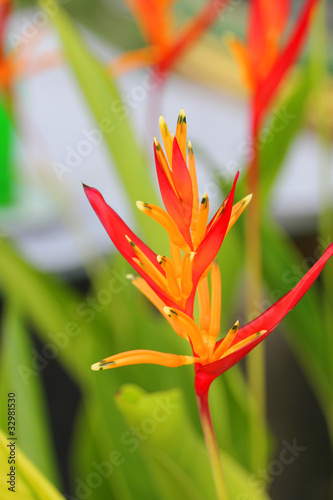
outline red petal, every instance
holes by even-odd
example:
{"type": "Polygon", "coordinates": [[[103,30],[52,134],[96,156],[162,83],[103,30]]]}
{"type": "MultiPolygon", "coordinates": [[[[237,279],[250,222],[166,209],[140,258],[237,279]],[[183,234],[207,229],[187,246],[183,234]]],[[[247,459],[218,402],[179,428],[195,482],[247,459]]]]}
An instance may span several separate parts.
{"type": "Polygon", "coordinates": [[[237,341],[244,339],[256,332],[263,330],[271,330],[277,326],[289,311],[291,311],[315,281],[329,259],[333,254],[333,242],[325,251],[321,258],[320,258],[304,276],[294,288],[280,299],[272,306],[260,316],[249,323],[239,330],[233,344],[237,341]]]}
{"type": "Polygon", "coordinates": [[[268,105],[284,75],[295,61],[298,56],[304,42],[314,8],[319,0],[308,0],[304,8],[299,17],[290,39],[278,58],[267,78],[259,88],[255,97],[255,111],[256,119],[264,112],[268,105]]]}
{"type": "Polygon", "coordinates": [[[172,167],[174,183],[177,191],[180,197],[185,213],[185,225],[189,228],[191,223],[193,203],[193,194],[191,177],[184,159],[180,149],[176,137],[173,141],[173,146],[172,167]]]}
{"type": "Polygon", "coordinates": [[[191,235],[190,235],[189,226],[188,228],[185,222],[185,212],[183,207],[173,188],[170,184],[166,175],[159,161],[156,151],[156,145],[154,145],[155,162],[157,174],[161,195],[166,209],[169,214],[175,222],[188,245],[193,249],[191,235]]]}
{"type": "Polygon", "coordinates": [[[248,28],[248,45],[251,57],[254,64],[262,50],[262,44],[265,39],[266,32],[265,31],[265,24],[264,20],[262,0],[251,0],[250,3],[249,21],[248,28]]]}
{"type": "Polygon", "coordinates": [[[236,184],[239,176],[239,172],[237,172],[232,188],[224,203],[224,209],[214,223],[211,225],[204,238],[197,249],[193,264],[193,283],[197,284],[202,274],[215,258],[221,246],[227,230],[231,215],[236,184]]]}
{"type": "Polygon", "coordinates": [[[244,357],[270,334],[287,314],[295,307],[317,278],[327,262],[333,254],[333,242],[326,250],[323,255],[317,262],[305,275],[296,286],[296,287],[289,292],[279,300],[265,312],[257,318],[239,330],[234,341],[231,345],[235,345],[235,343],[247,338],[255,333],[264,330],[268,331],[246,345],[222,359],[210,364],[197,368],[215,377],[223,373],[234,365],[244,357]]]}
{"type": "Polygon", "coordinates": [[[128,242],[125,237],[126,234],[144,253],[160,273],[165,274],[158,262],[156,254],[135,235],[119,216],[105,201],[102,195],[97,189],[84,185],[84,191],[91,205],[107,232],[115,246],[123,256],[130,264],[147,282],[158,295],[167,305],[171,302],[169,298],[141,268],[136,263],[132,258],[137,256],[128,242]]]}
{"type": "Polygon", "coordinates": [[[221,246],[228,227],[231,215],[236,184],[239,176],[239,172],[237,172],[232,189],[222,205],[225,205],[224,209],[217,219],[211,226],[197,250],[194,258],[192,276],[193,288],[191,293],[187,300],[185,309],[186,313],[192,317],[195,294],[198,282],[203,273],[215,258],[221,246]]]}
{"type": "Polygon", "coordinates": [[[290,0],[280,0],[277,2],[268,2],[265,0],[252,0],[251,3],[248,41],[249,49],[256,59],[259,60],[263,50],[263,44],[267,38],[267,35],[272,36],[276,35],[277,36],[281,35],[285,27],[287,21],[290,8],[290,0]]]}

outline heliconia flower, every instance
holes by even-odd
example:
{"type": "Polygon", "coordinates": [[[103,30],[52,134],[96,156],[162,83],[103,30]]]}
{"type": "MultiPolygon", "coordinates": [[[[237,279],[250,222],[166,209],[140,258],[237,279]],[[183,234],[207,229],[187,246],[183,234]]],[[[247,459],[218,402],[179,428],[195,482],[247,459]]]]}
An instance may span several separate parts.
{"type": "Polygon", "coordinates": [[[34,36],[26,47],[20,45],[20,50],[15,49],[5,51],[5,33],[13,8],[13,0],[0,0],[0,90],[4,96],[10,96],[15,81],[23,75],[28,76],[37,72],[59,64],[63,61],[62,55],[57,52],[45,54],[33,59],[28,53],[39,41],[41,36],[40,34],[34,36]]]}
{"type": "Polygon", "coordinates": [[[128,6],[133,13],[137,21],[143,36],[148,41],[148,46],[137,50],[126,53],[113,62],[110,67],[119,74],[127,70],[148,65],[155,65],[161,73],[169,70],[174,63],[190,45],[194,43],[214,22],[227,3],[225,0],[209,0],[195,17],[188,22],[180,29],[176,29],[174,18],[173,5],[176,0],[125,0],[128,6]]]}
{"type": "Polygon", "coordinates": [[[275,94],[285,74],[296,60],[302,48],[318,0],[307,0],[304,5],[298,17],[291,33],[283,48],[280,47],[281,38],[284,34],[290,9],[290,0],[283,0],[276,2],[268,2],[264,0],[250,0],[250,15],[247,42],[243,44],[235,39],[230,40],[231,47],[242,69],[243,77],[246,84],[251,90],[254,96],[255,114],[255,120],[260,120],[275,94]]]}
{"type": "Polygon", "coordinates": [[[182,110],[177,121],[175,137],[171,134],[163,118],[160,119],[160,127],[166,154],[156,138],[154,146],[156,170],[162,198],[166,209],[144,202],[138,201],[137,206],[141,211],[156,221],[167,231],[170,242],[170,257],[157,255],[138,238],[110,206],[105,202],[103,197],[96,189],[84,186],[85,192],[92,206],[118,250],[141,276],[148,287],[147,291],[163,302],[163,306],[173,307],[191,317],[193,313],[193,306],[196,289],[201,278],[208,273],[211,265],[220,248],[225,236],[251,200],[251,195],[233,205],[234,194],[238,173],[236,176],[232,190],[208,224],[209,206],[208,196],[205,192],[200,202],[192,144],[188,141],[188,161],[187,157],[187,124],[184,110],[182,110]]]}
{"type": "Polygon", "coordinates": [[[96,189],[84,186],[87,197],[115,245],[140,276],[128,275],[134,286],[139,289],[164,316],[177,334],[189,342],[192,349],[192,355],[182,355],[146,350],[134,350],[110,356],[91,366],[94,371],[134,364],[155,364],[170,367],[194,364],[196,372],[196,394],[205,393],[211,381],[238,362],[257,345],[266,338],[303,296],[313,283],[333,253],[333,243],[328,247],[323,255],[294,288],[260,316],[240,329],[238,320],[222,340],[218,340],[220,334],[221,290],[220,270],[214,259],[227,233],[249,202],[251,195],[233,205],[236,178],[231,192],[208,224],[208,196],[204,194],[199,205],[198,189],[193,151],[190,141],[188,149],[188,167],[186,160],[186,119],[183,109],[178,117],[175,138],[170,132],[163,118],[159,120],[166,156],[155,138],[155,160],[159,184],[166,209],[138,201],[137,207],[164,227],[168,232],[170,243],[170,257],[157,255],[142,242],[126,225],[111,207],[107,205],[102,196],[96,189]],[[197,293],[199,307],[199,319],[197,324],[193,316],[193,300],[197,293]],[[208,279],[210,273],[210,286],[208,279]]]}

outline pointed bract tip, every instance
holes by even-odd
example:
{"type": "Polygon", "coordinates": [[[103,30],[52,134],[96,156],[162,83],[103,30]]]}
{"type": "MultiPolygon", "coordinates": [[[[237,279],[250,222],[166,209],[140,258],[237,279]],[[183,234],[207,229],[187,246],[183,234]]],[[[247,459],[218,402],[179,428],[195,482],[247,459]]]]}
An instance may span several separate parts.
{"type": "Polygon", "coordinates": [[[133,248],[136,246],[134,242],[127,236],[129,235],[125,235],[125,237],[126,239],[133,248]]]}
{"type": "Polygon", "coordinates": [[[157,255],[157,260],[160,265],[166,261],[165,257],[161,255],[157,255]]]}
{"type": "Polygon", "coordinates": [[[101,366],[101,362],[96,362],[98,363],[93,363],[95,364],[91,365],[91,370],[95,371],[99,371],[103,369],[101,366]]]}
{"type": "Polygon", "coordinates": [[[205,191],[201,200],[201,204],[205,204],[206,207],[207,205],[208,200],[208,196],[206,192],[207,191],[205,191]]]}
{"type": "Polygon", "coordinates": [[[256,333],[258,334],[255,335],[259,336],[264,334],[267,333],[267,330],[262,330],[256,333]]]}
{"type": "Polygon", "coordinates": [[[91,187],[86,184],[82,182],[82,186],[84,190],[91,189],[91,187]]]}
{"type": "Polygon", "coordinates": [[[239,327],[239,320],[237,320],[232,328],[234,330],[238,329],[239,327]]]}
{"type": "Polygon", "coordinates": [[[167,125],[165,120],[163,116],[161,115],[159,119],[159,125],[161,130],[163,128],[167,133],[167,125]]]}
{"type": "Polygon", "coordinates": [[[182,108],[179,114],[178,119],[178,123],[182,123],[182,122],[186,123],[186,115],[184,109],[182,108]]]}
{"type": "Polygon", "coordinates": [[[165,306],[164,305],[163,310],[167,315],[167,316],[171,317],[173,315],[178,316],[178,314],[172,309],[169,307],[165,306]]]}
{"type": "Polygon", "coordinates": [[[244,197],[243,201],[243,205],[245,205],[249,204],[253,197],[253,194],[252,193],[250,194],[245,197],[244,197]]]}
{"type": "Polygon", "coordinates": [[[96,371],[108,369],[113,367],[117,364],[113,361],[109,361],[103,360],[98,363],[96,363],[90,367],[95,371],[96,371]]]}
{"type": "Polygon", "coordinates": [[[140,201],[136,201],[136,205],[139,210],[142,211],[146,208],[148,208],[144,202],[140,201]]]}

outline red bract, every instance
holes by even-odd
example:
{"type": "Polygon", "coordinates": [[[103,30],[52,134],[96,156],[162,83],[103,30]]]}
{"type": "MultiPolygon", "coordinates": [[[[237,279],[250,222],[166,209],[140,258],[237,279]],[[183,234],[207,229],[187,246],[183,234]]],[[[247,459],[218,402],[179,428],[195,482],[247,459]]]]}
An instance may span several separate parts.
{"type": "Polygon", "coordinates": [[[263,0],[252,0],[250,4],[250,18],[247,43],[243,44],[236,40],[230,42],[237,58],[241,65],[246,83],[253,92],[254,106],[254,123],[260,123],[272,100],[284,76],[296,60],[303,46],[316,5],[319,0],[307,0],[302,9],[296,21],[292,31],[286,43],[280,48],[280,41],[285,29],[290,7],[290,0],[284,0],[277,2],[267,2],[263,0]]]}

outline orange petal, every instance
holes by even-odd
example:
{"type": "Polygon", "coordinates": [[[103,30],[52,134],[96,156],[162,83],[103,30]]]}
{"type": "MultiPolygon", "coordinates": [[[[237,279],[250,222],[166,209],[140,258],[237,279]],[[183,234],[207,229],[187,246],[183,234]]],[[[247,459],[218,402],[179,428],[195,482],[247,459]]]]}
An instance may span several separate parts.
{"type": "Polygon", "coordinates": [[[211,317],[208,334],[208,342],[210,346],[214,346],[220,330],[221,304],[221,281],[220,270],[218,265],[215,260],[212,265],[211,272],[211,317]]]}
{"type": "Polygon", "coordinates": [[[251,194],[250,194],[234,205],[233,204],[232,212],[227,231],[228,232],[234,224],[251,201],[253,195],[251,194]]]}
{"type": "Polygon", "coordinates": [[[185,252],[190,250],[188,246],[178,228],[176,224],[169,214],[163,209],[155,205],[150,204],[137,201],[136,204],[138,209],[150,217],[162,226],[167,232],[170,238],[175,245],[181,247],[185,252]]]}
{"type": "Polygon", "coordinates": [[[239,327],[239,321],[237,320],[233,327],[232,327],[216,349],[213,356],[214,360],[220,359],[225,353],[226,352],[233,341],[238,331],[239,327]]]}
{"type": "Polygon", "coordinates": [[[196,172],[195,159],[191,142],[188,140],[188,166],[191,178],[193,194],[193,205],[192,214],[191,227],[192,233],[196,231],[199,213],[199,197],[197,177],[196,172]]]}
{"type": "Polygon", "coordinates": [[[184,109],[182,108],[177,121],[175,137],[176,138],[185,162],[186,162],[187,136],[187,128],[186,117],[184,109]]]}
{"type": "Polygon", "coordinates": [[[207,349],[204,343],[203,339],[202,334],[198,326],[192,318],[185,313],[179,310],[173,308],[165,307],[164,310],[166,314],[182,327],[187,334],[191,341],[194,350],[197,355],[205,359],[208,354],[207,349]]]}
{"type": "Polygon", "coordinates": [[[200,359],[190,356],[179,355],[164,353],[156,351],[144,350],[133,350],[111,356],[102,360],[92,365],[91,369],[95,371],[104,370],[106,369],[138,364],[155,364],[168,367],[175,367],[192,364],[200,362],[200,359]]]}
{"type": "Polygon", "coordinates": [[[210,320],[210,298],[209,294],[208,281],[207,277],[203,277],[199,282],[197,289],[199,305],[199,325],[201,330],[207,332],[209,328],[210,320]]]}
{"type": "Polygon", "coordinates": [[[159,120],[159,124],[161,133],[166,154],[170,166],[172,169],[172,160],[173,142],[173,138],[169,131],[168,127],[162,115],[159,120]]]}
{"type": "Polygon", "coordinates": [[[192,236],[193,243],[195,250],[199,246],[204,237],[206,232],[207,224],[209,213],[209,201],[208,196],[205,191],[201,201],[198,220],[197,227],[192,236]]]}

